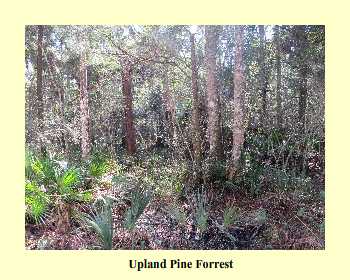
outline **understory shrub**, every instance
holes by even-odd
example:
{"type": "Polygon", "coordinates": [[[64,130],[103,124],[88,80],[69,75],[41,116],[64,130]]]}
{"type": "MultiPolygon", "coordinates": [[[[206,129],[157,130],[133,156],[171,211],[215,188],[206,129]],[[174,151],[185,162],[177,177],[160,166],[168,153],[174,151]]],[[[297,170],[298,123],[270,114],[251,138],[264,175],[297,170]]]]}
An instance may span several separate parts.
{"type": "Polygon", "coordinates": [[[34,180],[41,184],[48,185],[56,183],[56,180],[58,172],[59,166],[54,160],[48,157],[41,157],[33,156],[31,159],[31,169],[34,175],[34,180]]]}
{"type": "MultiPolygon", "coordinates": [[[[27,182],[25,185],[25,192],[26,212],[28,217],[36,223],[42,222],[47,215],[50,208],[62,209],[62,203],[70,204],[75,201],[78,202],[87,202],[91,201],[92,197],[91,191],[84,191],[80,189],[81,179],[81,173],[79,169],[72,167],[68,168],[68,165],[60,165],[58,161],[49,157],[38,157],[28,153],[26,160],[26,168],[27,182]],[[30,177],[31,181],[28,180],[30,177]]],[[[57,213],[61,213],[63,211],[56,211],[57,213]]]]}
{"type": "Polygon", "coordinates": [[[84,223],[96,233],[101,243],[101,247],[106,250],[110,250],[113,249],[113,241],[112,243],[113,235],[113,226],[112,207],[113,201],[108,198],[102,200],[97,207],[93,207],[91,214],[81,213],[80,217],[84,223]]]}
{"type": "Polygon", "coordinates": [[[269,166],[264,169],[264,176],[267,182],[272,189],[285,190],[299,190],[305,192],[310,192],[312,187],[311,178],[302,173],[298,173],[295,169],[293,170],[286,170],[278,168],[271,166],[269,166]]]}
{"type": "Polygon", "coordinates": [[[106,173],[107,173],[109,169],[109,165],[107,157],[103,154],[99,153],[95,153],[92,157],[89,167],[89,175],[93,177],[98,178],[102,176],[106,173]]]}
{"type": "Polygon", "coordinates": [[[25,185],[25,200],[26,214],[28,218],[32,220],[36,223],[40,223],[44,222],[45,218],[46,218],[49,210],[50,203],[50,197],[47,195],[45,191],[39,188],[35,182],[27,182],[25,185]]]}
{"type": "Polygon", "coordinates": [[[135,229],[134,228],[138,219],[142,214],[150,201],[152,197],[152,193],[149,191],[140,189],[136,189],[132,192],[131,197],[131,205],[129,209],[125,212],[124,227],[129,230],[135,229]]]}
{"type": "Polygon", "coordinates": [[[204,172],[206,179],[206,181],[210,181],[218,183],[222,183],[226,181],[226,165],[224,161],[218,161],[212,162],[208,160],[204,165],[204,172]]]}
{"type": "Polygon", "coordinates": [[[208,221],[209,215],[209,209],[210,207],[205,190],[202,187],[202,190],[198,190],[196,195],[195,198],[195,212],[194,212],[196,224],[200,232],[203,233],[207,228],[208,221]]]}
{"type": "Polygon", "coordinates": [[[264,167],[262,164],[254,161],[248,165],[247,164],[243,174],[243,181],[244,185],[247,189],[249,191],[250,195],[256,196],[260,194],[262,190],[264,175],[263,177],[264,167]]]}
{"type": "Polygon", "coordinates": [[[223,218],[223,223],[224,227],[228,228],[229,227],[235,223],[238,220],[239,216],[239,208],[237,207],[227,207],[224,209],[223,218]]]}

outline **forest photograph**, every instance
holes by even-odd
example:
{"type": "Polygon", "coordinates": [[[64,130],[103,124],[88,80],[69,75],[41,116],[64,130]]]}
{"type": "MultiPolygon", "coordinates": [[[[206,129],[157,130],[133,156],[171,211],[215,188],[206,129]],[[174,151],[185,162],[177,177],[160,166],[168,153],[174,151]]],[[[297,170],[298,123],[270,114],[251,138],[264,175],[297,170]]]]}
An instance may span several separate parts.
{"type": "Polygon", "coordinates": [[[33,250],[325,250],[325,25],[25,25],[25,64],[25,172],[24,193],[25,249],[33,250]]]}

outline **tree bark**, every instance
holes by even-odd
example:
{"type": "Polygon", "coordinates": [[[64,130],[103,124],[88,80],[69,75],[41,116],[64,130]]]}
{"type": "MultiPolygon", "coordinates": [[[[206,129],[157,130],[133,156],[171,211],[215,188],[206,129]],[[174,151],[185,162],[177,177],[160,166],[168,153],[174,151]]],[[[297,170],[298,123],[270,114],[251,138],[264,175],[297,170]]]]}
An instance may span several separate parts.
{"type": "Polygon", "coordinates": [[[277,110],[277,127],[280,131],[282,128],[282,108],[281,87],[281,53],[280,32],[280,28],[277,24],[275,29],[276,47],[276,58],[277,78],[276,94],[277,110]]]}
{"type": "Polygon", "coordinates": [[[122,91],[124,99],[124,112],[125,116],[124,119],[124,123],[127,153],[131,155],[135,154],[136,150],[136,133],[134,125],[133,105],[132,86],[132,69],[130,60],[126,57],[123,57],[121,62],[122,66],[122,91]]]}
{"type": "Polygon", "coordinates": [[[216,26],[206,26],[205,29],[206,46],[207,82],[207,109],[208,115],[207,136],[209,144],[209,156],[212,160],[216,160],[221,159],[221,154],[220,150],[222,150],[221,139],[221,134],[219,114],[219,101],[217,87],[217,70],[216,61],[217,47],[219,28],[216,26]]]}
{"type": "Polygon", "coordinates": [[[37,69],[37,86],[36,90],[37,100],[37,112],[39,140],[38,142],[42,155],[46,155],[46,149],[43,142],[44,124],[44,113],[43,90],[43,32],[44,28],[42,25],[38,25],[37,30],[38,28],[37,50],[37,61],[36,65],[37,69]]]}
{"type": "Polygon", "coordinates": [[[230,167],[229,168],[229,179],[232,179],[237,173],[240,167],[240,160],[243,147],[244,139],[244,84],[243,61],[243,49],[244,43],[243,38],[244,26],[235,26],[235,38],[236,42],[235,55],[234,78],[234,88],[233,111],[233,144],[230,167]]]}
{"type": "Polygon", "coordinates": [[[198,88],[197,77],[198,77],[197,70],[197,66],[195,50],[195,41],[194,34],[191,34],[190,38],[191,44],[191,55],[192,77],[192,134],[192,141],[194,156],[194,161],[195,169],[200,169],[201,162],[202,158],[202,132],[200,122],[200,109],[198,88]]]}
{"type": "Polygon", "coordinates": [[[89,157],[90,152],[89,121],[89,102],[87,88],[87,74],[86,59],[86,55],[85,50],[81,52],[80,61],[80,71],[79,76],[80,74],[80,109],[81,131],[81,145],[82,159],[85,160],[89,157]]]}

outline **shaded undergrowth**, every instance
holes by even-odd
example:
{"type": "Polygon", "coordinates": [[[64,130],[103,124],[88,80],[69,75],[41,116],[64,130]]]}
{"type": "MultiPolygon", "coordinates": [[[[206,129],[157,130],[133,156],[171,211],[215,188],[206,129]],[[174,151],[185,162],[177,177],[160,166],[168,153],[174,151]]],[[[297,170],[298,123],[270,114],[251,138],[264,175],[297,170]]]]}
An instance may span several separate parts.
{"type": "Polygon", "coordinates": [[[225,163],[218,165],[215,178],[206,185],[196,186],[192,185],[188,162],[172,160],[166,153],[153,152],[137,157],[124,156],[114,160],[104,155],[94,155],[89,162],[74,166],[54,158],[39,158],[28,152],[26,162],[26,249],[33,249],[320,249],[324,248],[324,184],[322,174],[301,173],[293,169],[283,168],[277,164],[259,164],[248,158],[245,168],[234,181],[228,181],[220,168],[225,169],[225,163]]]}

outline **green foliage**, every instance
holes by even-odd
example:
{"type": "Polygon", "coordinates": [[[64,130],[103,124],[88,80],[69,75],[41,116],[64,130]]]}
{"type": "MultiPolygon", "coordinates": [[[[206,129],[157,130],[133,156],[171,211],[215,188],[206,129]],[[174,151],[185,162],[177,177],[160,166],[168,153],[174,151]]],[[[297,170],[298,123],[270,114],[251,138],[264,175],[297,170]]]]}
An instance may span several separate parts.
{"type": "MultiPolygon", "coordinates": [[[[222,26],[217,42],[218,56],[224,59],[217,70],[220,84],[220,103],[214,115],[220,118],[221,136],[219,141],[224,153],[220,161],[211,161],[209,144],[204,134],[211,134],[208,124],[207,107],[201,100],[195,104],[191,88],[191,79],[186,78],[192,62],[188,31],[191,26],[45,26],[44,42],[53,55],[56,74],[43,67],[43,76],[53,74],[59,85],[64,87],[64,102],[59,98],[52,99],[50,94],[43,94],[43,104],[52,103],[40,120],[35,112],[43,111],[30,90],[36,87],[37,67],[25,67],[26,129],[26,145],[38,151],[43,144],[49,157],[39,156],[26,149],[25,161],[26,191],[26,218],[41,223],[50,209],[62,205],[62,216],[78,206],[84,209],[91,205],[77,202],[90,202],[96,194],[108,192],[124,204],[131,200],[130,208],[126,210],[123,221],[125,228],[134,229],[151,198],[143,192],[131,191],[136,186],[144,186],[162,198],[158,201],[172,201],[164,211],[180,225],[186,222],[186,212],[179,202],[184,199],[188,204],[187,193],[193,192],[194,186],[203,183],[205,189],[213,188],[217,213],[224,213],[220,230],[230,237],[229,227],[243,221],[245,214],[251,214],[257,205],[265,206],[279,225],[283,223],[283,215],[288,219],[291,212],[301,217],[310,212],[308,204],[320,212],[308,218],[322,219],[324,195],[323,188],[324,114],[324,26],[304,26],[301,34],[298,26],[264,26],[267,32],[261,39],[257,25],[244,26],[245,43],[243,62],[246,97],[243,106],[247,117],[244,123],[244,142],[240,168],[233,179],[226,178],[232,148],[233,120],[238,121],[235,109],[228,105],[232,100],[232,89],[235,84],[232,64],[238,44],[232,34],[234,26],[222,26]],[[125,119],[122,87],[115,80],[115,74],[125,70],[123,63],[104,50],[112,50],[117,46],[132,56],[142,57],[155,56],[180,63],[171,63],[164,67],[150,61],[147,66],[132,72],[130,78],[137,82],[137,91],[134,96],[131,116],[137,135],[137,153],[131,156],[125,152],[127,136],[125,127],[119,125],[125,119]],[[82,157],[79,105],[77,98],[76,69],[80,59],[80,37],[85,41],[87,56],[89,90],[88,119],[89,126],[95,137],[91,137],[92,160],[80,162],[82,157]],[[191,114],[197,112],[193,105],[198,105],[202,145],[202,163],[193,165],[191,114]],[[167,100],[162,98],[164,89],[159,80],[164,76],[171,93],[167,100]],[[237,199],[242,202],[242,209],[231,207],[224,209],[224,201],[232,201],[237,199]],[[69,163],[63,168],[57,160],[57,154],[64,155],[69,163]],[[302,111],[306,113],[305,130],[298,129],[302,111]],[[282,203],[284,194],[296,203],[282,203]],[[279,94],[282,94],[282,114],[280,114],[279,94]],[[305,103],[303,99],[303,84],[307,93],[305,103]],[[267,105],[262,95],[267,94],[267,105]],[[276,88],[276,94],[269,93],[276,88]],[[312,184],[319,184],[315,189],[312,184]]],[[[206,231],[209,222],[213,223],[206,194],[204,191],[195,193],[193,200],[193,219],[200,232],[206,231]]],[[[206,77],[205,71],[206,41],[205,27],[198,27],[195,43],[198,71],[198,96],[204,95],[206,77]]],[[[36,65],[39,43],[37,26],[25,26],[25,57],[27,66],[36,65]]],[[[101,205],[90,218],[96,224],[92,227],[99,235],[103,244],[110,244],[107,230],[107,213],[101,205]]],[[[267,211],[261,209],[248,218],[259,223],[267,222],[267,211]]],[[[51,84],[43,82],[42,93],[52,93],[51,84]]],[[[296,241],[295,236],[289,236],[288,240],[296,241]]]]}
{"type": "Polygon", "coordinates": [[[109,171],[109,166],[108,161],[104,155],[100,154],[95,154],[92,158],[89,168],[89,174],[93,177],[98,178],[102,176],[109,171]]]}
{"type": "Polygon", "coordinates": [[[227,181],[226,180],[226,167],[225,162],[221,161],[217,161],[213,162],[210,161],[205,165],[204,170],[205,168],[204,172],[209,180],[218,183],[227,181]]]}
{"type": "Polygon", "coordinates": [[[92,198],[92,193],[89,191],[80,191],[78,187],[81,180],[80,170],[76,168],[70,168],[66,170],[62,168],[52,159],[48,157],[42,158],[37,157],[30,153],[26,153],[26,176],[34,179],[25,184],[25,191],[26,213],[28,217],[38,223],[43,221],[49,209],[57,204],[57,201],[63,201],[70,204],[73,201],[89,202],[92,198]],[[42,187],[38,187],[39,183],[42,187]]]}
{"type": "Polygon", "coordinates": [[[131,199],[131,206],[126,212],[124,222],[124,227],[129,230],[135,229],[134,228],[138,219],[142,214],[152,197],[152,196],[151,192],[138,189],[136,189],[132,192],[131,199]]]}
{"type": "Polygon", "coordinates": [[[284,139],[285,137],[283,132],[277,129],[273,128],[268,137],[271,142],[275,145],[280,145],[284,139]]]}
{"type": "Polygon", "coordinates": [[[256,196],[260,194],[262,190],[263,182],[263,175],[264,167],[260,164],[256,162],[253,161],[248,167],[245,171],[243,180],[244,184],[244,185],[248,187],[248,190],[251,195],[256,196]]]}
{"type": "Polygon", "coordinates": [[[311,178],[302,174],[297,174],[296,170],[285,170],[270,166],[269,166],[264,169],[264,176],[271,187],[280,190],[299,190],[305,192],[310,192],[312,186],[311,182],[311,178]]]}
{"type": "Polygon", "coordinates": [[[48,185],[56,182],[56,178],[58,170],[58,166],[51,158],[47,157],[40,158],[38,157],[32,157],[31,168],[34,174],[37,181],[46,185],[48,185]]]}
{"type": "Polygon", "coordinates": [[[162,195],[170,195],[177,196],[183,193],[183,183],[185,179],[187,173],[186,164],[184,163],[170,162],[166,160],[157,154],[156,156],[152,156],[146,164],[147,164],[146,174],[141,179],[143,183],[153,189],[157,194],[162,195]]]}
{"type": "Polygon", "coordinates": [[[195,218],[196,224],[200,232],[204,232],[207,228],[208,219],[209,215],[209,204],[207,200],[207,196],[205,191],[203,188],[202,191],[198,191],[195,198],[195,218]]]}
{"type": "Polygon", "coordinates": [[[186,222],[186,214],[184,210],[179,206],[174,203],[168,205],[165,210],[168,215],[175,221],[180,225],[184,225],[186,222]]]}
{"type": "Polygon", "coordinates": [[[223,218],[223,223],[224,227],[228,228],[229,227],[234,224],[237,220],[239,216],[239,208],[237,207],[228,207],[224,209],[223,218]]]}
{"type": "Polygon", "coordinates": [[[31,180],[33,177],[34,173],[32,168],[33,156],[32,152],[28,149],[26,147],[25,154],[25,178],[28,178],[26,179],[31,180]]]}
{"type": "Polygon", "coordinates": [[[86,214],[84,213],[80,216],[87,226],[89,227],[96,233],[100,240],[103,249],[108,250],[113,249],[113,241],[112,243],[113,235],[113,227],[112,206],[112,202],[109,200],[104,200],[102,207],[96,208],[93,210],[91,214],[86,214]]]}
{"type": "Polygon", "coordinates": [[[246,136],[246,147],[247,145],[246,151],[248,154],[250,158],[250,160],[258,160],[258,159],[262,154],[266,154],[268,150],[269,144],[269,139],[261,129],[257,129],[256,131],[249,131],[246,136]]]}
{"type": "Polygon", "coordinates": [[[266,167],[264,173],[265,176],[270,186],[275,187],[280,190],[284,190],[286,189],[290,182],[290,177],[288,173],[284,170],[278,168],[272,167],[266,167]]]}
{"type": "Polygon", "coordinates": [[[26,213],[29,217],[30,219],[34,220],[35,223],[39,223],[43,222],[46,217],[47,213],[49,209],[50,200],[48,195],[42,190],[33,182],[27,182],[25,186],[25,199],[26,213]]]}
{"type": "Polygon", "coordinates": [[[122,185],[128,182],[128,178],[124,175],[123,174],[121,175],[114,175],[112,179],[112,182],[117,185],[122,185]]]}
{"type": "Polygon", "coordinates": [[[92,201],[93,197],[93,195],[91,191],[84,191],[76,193],[75,200],[83,202],[87,202],[87,203],[92,201]]]}
{"type": "Polygon", "coordinates": [[[292,173],[291,180],[291,184],[295,189],[299,189],[305,192],[311,192],[312,187],[311,178],[303,174],[301,174],[298,176],[295,175],[295,173],[292,173]]]}
{"type": "Polygon", "coordinates": [[[78,201],[88,202],[92,200],[92,195],[91,191],[82,191],[77,188],[81,182],[81,176],[80,172],[78,168],[70,168],[57,175],[56,181],[55,188],[51,188],[50,192],[54,195],[58,195],[62,197],[63,201],[67,202],[78,201]]]}
{"type": "Polygon", "coordinates": [[[74,191],[73,189],[81,182],[79,170],[74,168],[71,168],[67,170],[61,175],[57,178],[58,191],[62,194],[70,194],[74,191]]]}

